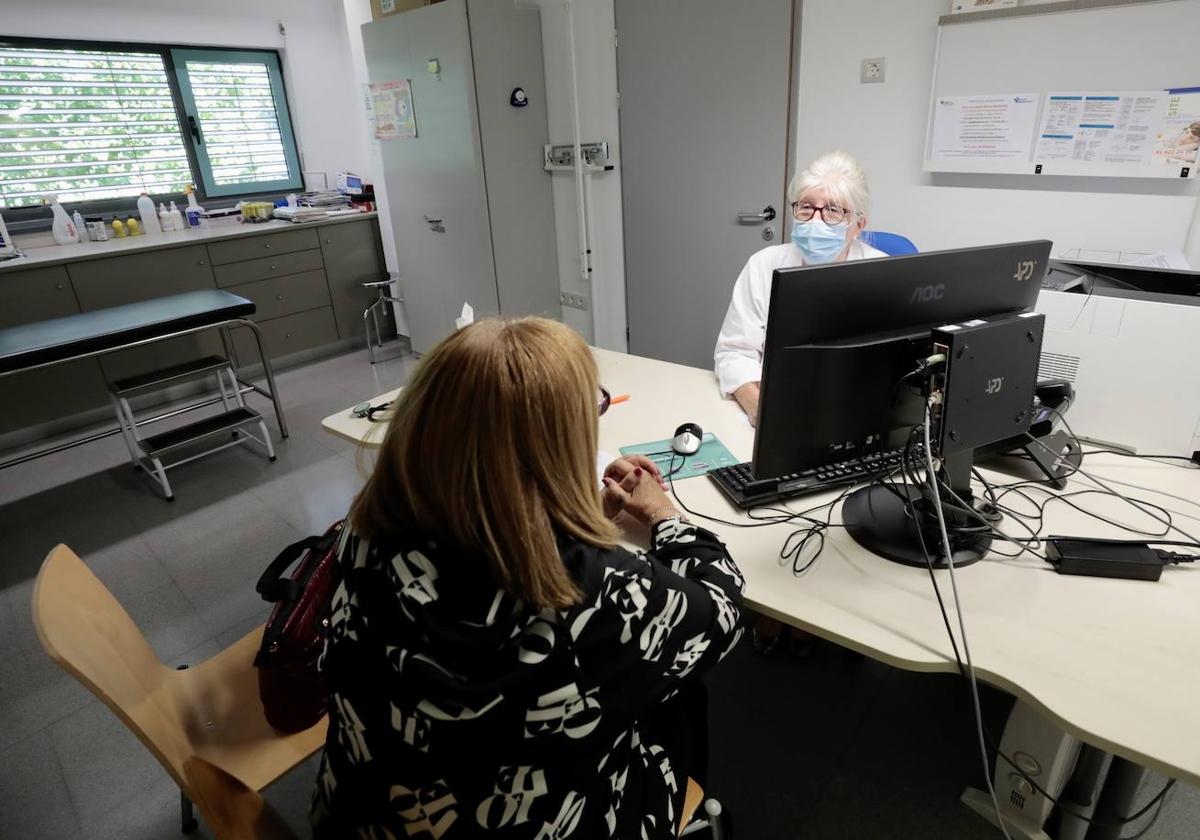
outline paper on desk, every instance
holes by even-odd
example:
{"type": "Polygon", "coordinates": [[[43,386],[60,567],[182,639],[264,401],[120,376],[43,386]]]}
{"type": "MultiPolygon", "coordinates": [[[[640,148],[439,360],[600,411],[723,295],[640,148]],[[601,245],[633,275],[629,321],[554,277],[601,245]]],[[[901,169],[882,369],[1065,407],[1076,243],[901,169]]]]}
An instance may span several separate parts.
{"type": "Polygon", "coordinates": [[[1187,270],[1191,268],[1189,261],[1180,251],[1160,251],[1143,256],[1129,264],[1133,265],[1180,270],[1187,270]]]}
{"type": "Polygon", "coordinates": [[[1056,259],[1074,262],[1091,263],[1103,265],[1120,265],[1141,266],[1182,270],[1188,270],[1192,267],[1183,252],[1166,250],[1154,252],[1086,249],[1082,248],[1063,248],[1055,255],[1056,259]]]}

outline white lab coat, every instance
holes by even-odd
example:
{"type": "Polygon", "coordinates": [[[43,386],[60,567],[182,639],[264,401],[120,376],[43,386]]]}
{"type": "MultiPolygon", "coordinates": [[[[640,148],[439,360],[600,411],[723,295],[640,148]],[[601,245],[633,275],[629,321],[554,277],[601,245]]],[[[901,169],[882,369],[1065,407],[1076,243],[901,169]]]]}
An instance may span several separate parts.
{"type": "MultiPolygon", "coordinates": [[[[766,247],[751,256],[736,281],[729,306],[714,351],[715,371],[722,395],[727,397],[743,384],[760,381],[773,271],[780,268],[796,267],[805,264],[802,252],[789,242],[785,244],[766,247]]],[[[856,260],[885,257],[884,253],[855,238],[848,251],[847,260],[856,260]]]]}

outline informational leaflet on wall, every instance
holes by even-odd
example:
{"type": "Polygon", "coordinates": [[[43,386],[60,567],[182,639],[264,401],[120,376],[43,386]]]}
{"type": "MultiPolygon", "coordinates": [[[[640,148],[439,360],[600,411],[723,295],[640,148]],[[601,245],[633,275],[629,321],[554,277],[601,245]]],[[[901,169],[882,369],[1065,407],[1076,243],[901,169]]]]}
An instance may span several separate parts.
{"type": "Polygon", "coordinates": [[[1029,160],[1040,97],[1038,93],[1019,93],[970,96],[939,96],[935,103],[932,152],[933,159],[960,159],[1029,160]]]}
{"type": "Polygon", "coordinates": [[[1068,160],[1084,162],[1138,164],[1147,165],[1152,161],[1157,131],[1162,122],[1168,97],[1165,91],[1121,92],[1053,92],[1048,95],[1039,130],[1034,160],[1040,162],[1068,160]]]}
{"type": "Polygon", "coordinates": [[[408,80],[371,83],[370,88],[375,128],[375,137],[380,140],[389,140],[415,138],[417,134],[410,84],[408,80]]]}
{"type": "Polygon", "coordinates": [[[1155,138],[1152,162],[1164,165],[1195,165],[1200,162],[1200,87],[1170,89],[1166,93],[1166,106],[1160,129],[1155,138]]]}

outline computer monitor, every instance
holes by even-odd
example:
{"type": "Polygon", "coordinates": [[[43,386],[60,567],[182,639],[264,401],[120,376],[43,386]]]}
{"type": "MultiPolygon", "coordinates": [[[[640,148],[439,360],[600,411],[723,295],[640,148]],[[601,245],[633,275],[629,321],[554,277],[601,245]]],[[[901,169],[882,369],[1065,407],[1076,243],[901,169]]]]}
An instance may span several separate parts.
{"type": "MultiPolygon", "coordinates": [[[[940,326],[1025,312],[1034,307],[1049,258],[1051,242],[1042,240],[775,271],[765,343],[759,413],[757,420],[752,469],[757,478],[781,476],[904,446],[914,427],[923,421],[924,397],[912,391],[903,381],[921,359],[930,356],[932,330],[940,326]]],[[[919,555],[901,552],[900,562],[912,562],[919,555]]],[[[1029,377],[1037,378],[1035,357],[1029,377]]]]}

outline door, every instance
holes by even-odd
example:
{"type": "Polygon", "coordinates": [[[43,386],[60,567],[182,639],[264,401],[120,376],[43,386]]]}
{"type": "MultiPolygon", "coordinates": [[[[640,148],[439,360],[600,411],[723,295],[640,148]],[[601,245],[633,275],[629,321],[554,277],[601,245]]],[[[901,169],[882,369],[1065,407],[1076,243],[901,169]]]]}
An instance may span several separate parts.
{"type": "Polygon", "coordinates": [[[409,80],[416,127],[415,138],[379,140],[396,247],[401,287],[414,350],[423,353],[454,329],[454,321],[466,301],[480,315],[500,312],[488,217],[465,0],[449,0],[398,14],[363,25],[364,49],[371,83],[409,80]]]}
{"type": "Polygon", "coordinates": [[[765,246],[778,244],[790,230],[785,221],[793,25],[793,0],[616,0],[617,50],[629,346],[630,353],[711,369],[714,345],[737,277],[748,256],[765,246]]]}

